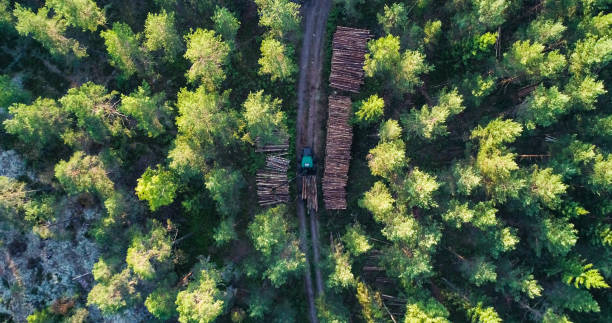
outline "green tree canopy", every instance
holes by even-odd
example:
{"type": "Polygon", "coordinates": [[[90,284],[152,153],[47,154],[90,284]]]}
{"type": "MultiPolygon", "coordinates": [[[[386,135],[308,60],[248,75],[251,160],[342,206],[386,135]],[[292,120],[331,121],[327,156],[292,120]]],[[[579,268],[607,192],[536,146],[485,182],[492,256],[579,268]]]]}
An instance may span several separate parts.
{"type": "Polygon", "coordinates": [[[243,116],[246,121],[246,127],[247,133],[244,139],[251,142],[258,139],[261,145],[272,143],[277,143],[287,138],[288,132],[285,123],[285,115],[281,108],[282,101],[264,94],[263,90],[254,93],[250,92],[247,99],[244,103],[244,109],[243,116]]]}
{"type": "Polygon", "coordinates": [[[184,56],[192,63],[192,65],[186,75],[188,80],[192,82],[200,81],[208,90],[214,90],[226,77],[223,67],[228,63],[228,57],[230,50],[229,45],[221,40],[221,36],[210,30],[203,30],[198,28],[193,32],[185,36],[187,43],[187,50],[184,56]]]}
{"type": "Polygon", "coordinates": [[[106,18],[103,11],[96,5],[95,1],[89,0],[47,0],[45,2],[46,6],[53,9],[55,13],[65,19],[70,26],[79,27],[84,31],[88,30],[92,32],[96,31],[99,25],[104,25],[106,22],[106,18]]]}
{"type": "Polygon", "coordinates": [[[300,5],[288,0],[254,0],[258,7],[259,21],[259,25],[269,28],[269,32],[276,37],[286,37],[299,30],[301,18],[299,13],[300,5]]]}
{"type": "Polygon", "coordinates": [[[370,96],[367,100],[363,100],[357,103],[358,110],[355,114],[358,120],[363,123],[369,123],[379,121],[382,117],[384,113],[384,107],[385,103],[383,99],[375,94],[370,96]]]}
{"type": "Polygon", "coordinates": [[[152,51],[162,50],[164,54],[163,59],[168,62],[174,62],[179,53],[183,50],[183,44],[175,26],[175,20],[174,13],[168,13],[164,10],[158,14],[149,13],[145,22],[144,36],[145,38],[144,45],[147,50],[152,51]]]}
{"type": "Polygon", "coordinates": [[[234,45],[236,35],[241,24],[240,22],[231,11],[223,7],[217,7],[212,17],[214,25],[214,29],[217,34],[221,35],[223,40],[231,44],[232,48],[234,45]]]}
{"type": "Polygon", "coordinates": [[[170,117],[171,109],[164,100],[166,95],[163,92],[152,95],[150,87],[145,81],[138,89],[129,95],[122,95],[121,104],[118,109],[121,112],[134,118],[137,122],[137,127],[144,132],[149,137],[154,138],[164,133],[170,122],[170,117]]]}
{"type": "Polygon", "coordinates": [[[110,179],[107,174],[106,168],[99,157],[87,155],[80,151],[76,151],[68,161],[60,161],[55,167],[55,176],[64,189],[70,194],[89,193],[96,195],[103,199],[109,198],[114,189],[114,184],[110,179]]]}
{"type": "Polygon", "coordinates": [[[203,261],[195,268],[193,281],[188,284],[187,289],[179,292],[176,299],[177,310],[179,314],[179,322],[183,323],[194,322],[200,322],[204,323],[213,322],[223,311],[225,306],[223,293],[219,288],[221,281],[221,276],[217,269],[209,261],[203,261]]]}
{"type": "Polygon", "coordinates": [[[138,183],[135,189],[136,193],[141,200],[147,200],[151,211],[155,211],[161,207],[171,204],[173,202],[176,195],[177,186],[173,174],[158,165],[156,169],[148,168],[138,180],[138,183]]]}
{"type": "Polygon", "coordinates": [[[258,62],[260,66],[259,73],[262,74],[266,74],[271,76],[272,81],[279,80],[285,81],[287,80],[291,80],[298,69],[296,64],[293,62],[292,57],[294,55],[293,50],[290,45],[286,45],[271,37],[267,37],[262,41],[261,48],[261,56],[258,62]]]}
{"type": "Polygon", "coordinates": [[[17,20],[16,28],[20,35],[30,36],[40,42],[42,46],[49,50],[52,55],[65,55],[72,53],[79,58],[87,56],[86,50],[77,40],[66,37],[65,34],[67,28],[67,24],[65,20],[61,19],[48,18],[49,10],[46,6],[41,8],[35,13],[27,8],[22,7],[19,3],[16,3],[13,13],[17,20]]]}
{"type": "Polygon", "coordinates": [[[133,236],[129,248],[127,249],[126,262],[128,267],[141,279],[153,279],[158,271],[156,267],[167,265],[165,262],[169,261],[172,249],[172,242],[169,237],[165,228],[157,221],[152,221],[150,225],[150,229],[148,233],[144,235],[137,231],[133,236]]]}
{"type": "Polygon", "coordinates": [[[100,34],[104,41],[110,60],[110,64],[116,67],[122,71],[123,75],[127,78],[138,72],[144,72],[144,53],[139,46],[141,35],[133,32],[129,25],[119,22],[115,22],[112,27],[112,29],[102,31],[100,34]]]}
{"type": "Polygon", "coordinates": [[[206,187],[217,204],[217,208],[220,213],[225,216],[233,216],[237,215],[240,209],[240,193],[246,184],[242,174],[238,171],[225,168],[214,168],[206,175],[206,187]]]}
{"type": "Polygon", "coordinates": [[[12,105],[9,109],[11,117],[3,122],[5,128],[7,132],[14,135],[28,147],[30,147],[37,152],[41,152],[48,148],[52,148],[60,142],[60,137],[70,124],[70,116],[58,106],[55,100],[43,98],[37,98],[31,105],[21,104],[12,105]]]}
{"type": "Polygon", "coordinates": [[[398,36],[388,35],[385,37],[372,40],[368,43],[369,53],[366,54],[364,68],[367,77],[371,77],[378,75],[390,78],[393,87],[400,93],[411,93],[415,87],[423,84],[418,75],[428,73],[433,68],[425,62],[425,55],[418,51],[407,50],[400,54],[400,42],[398,36]]]}

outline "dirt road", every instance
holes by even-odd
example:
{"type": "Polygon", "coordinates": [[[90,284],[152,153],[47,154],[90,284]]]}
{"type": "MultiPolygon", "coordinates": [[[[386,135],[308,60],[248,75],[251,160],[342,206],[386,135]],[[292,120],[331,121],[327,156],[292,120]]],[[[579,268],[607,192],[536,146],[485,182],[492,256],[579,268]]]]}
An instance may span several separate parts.
{"type": "MultiPolygon", "coordinates": [[[[323,145],[322,118],[323,110],[321,85],[322,79],[322,66],[324,56],[323,47],[325,39],[325,33],[327,18],[331,4],[331,0],[310,0],[303,5],[304,28],[303,41],[300,56],[300,71],[298,83],[298,106],[296,128],[296,147],[298,162],[301,155],[302,147],[312,147],[315,157],[321,156],[323,145]]],[[[297,213],[299,222],[300,240],[301,249],[307,254],[307,261],[305,275],[306,292],[308,298],[310,318],[311,322],[318,322],[314,300],[314,294],[310,263],[308,259],[308,235],[306,221],[306,210],[303,201],[297,198],[297,213]]],[[[323,286],[319,262],[320,255],[319,253],[318,222],[313,211],[310,217],[313,258],[316,281],[317,294],[322,296],[323,286]]],[[[298,187],[301,187],[301,181],[298,179],[298,187]]]]}

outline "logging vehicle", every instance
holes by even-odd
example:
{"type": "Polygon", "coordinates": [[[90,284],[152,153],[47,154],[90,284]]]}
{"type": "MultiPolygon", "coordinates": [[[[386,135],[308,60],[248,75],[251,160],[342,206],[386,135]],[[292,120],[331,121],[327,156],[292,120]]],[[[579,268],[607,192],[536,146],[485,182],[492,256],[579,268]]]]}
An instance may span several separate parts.
{"type": "Polygon", "coordinates": [[[307,147],[303,148],[302,154],[300,174],[304,176],[309,175],[314,175],[314,174],[316,170],[315,169],[314,162],[312,154],[312,150],[310,147],[307,147]]]}

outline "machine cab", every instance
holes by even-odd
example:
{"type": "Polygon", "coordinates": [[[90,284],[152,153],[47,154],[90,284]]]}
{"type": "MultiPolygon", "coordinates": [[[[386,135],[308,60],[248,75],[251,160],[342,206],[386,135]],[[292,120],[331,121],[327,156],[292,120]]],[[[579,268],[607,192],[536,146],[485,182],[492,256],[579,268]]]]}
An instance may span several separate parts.
{"type": "Polygon", "coordinates": [[[306,146],[303,150],[302,154],[301,167],[304,172],[308,171],[314,168],[314,165],[311,148],[307,147],[306,146]]]}

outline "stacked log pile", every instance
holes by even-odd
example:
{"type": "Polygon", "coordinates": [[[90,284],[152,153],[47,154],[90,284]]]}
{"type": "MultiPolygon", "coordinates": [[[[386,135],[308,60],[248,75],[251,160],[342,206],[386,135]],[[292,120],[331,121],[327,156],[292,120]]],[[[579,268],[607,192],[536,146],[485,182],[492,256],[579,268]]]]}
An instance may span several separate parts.
{"type": "Polygon", "coordinates": [[[327,128],[326,152],[325,159],[325,167],[322,185],[323,191],[323,197],[326,209],[346,209],[347,205],[346,198],[346,188],[348,177],[349,164],[351,156],[352,128],[348,121],[351,113],[351,99],[343,96],[329,96],[329,112],[327,128]]]}
{"type": "Polygon", "coordinates": [[[316,175],[310,175],[302,177],[302,199],[307,201],[307,208],[316,212],[318,211],[317,187],[316,180],[316,175]]]}
{"type": "Polygon", "coordinates": [[[289,146],[288,139],[285,139],[280,142],[282,143],[276,144],[262,144],[260,139],[257,137],[255,141],[256,145],[256,152],[270,153],[274,153],[278,155],[283,155],[287,153],[289,146]]]}
{"type": "Polygon", "coordinates": [[[330,78],[330,86],[337,89],[351,92],[358,93],[360,87],[363,83],[364,73],[363,66],[367,49],[367,42],[372,37],[369,30],[351,28],[338,26],[333,38],[331,71],[330,78]]]}
{"type": "Polygon", "coordinates": [[[269,155],[266,159],[266,165],[264,169],[258,171],[256,177],[258,201],[261,206],[271,206],[283,203],[287,203],[289,200],[289,187],[287,179],[287,174],[289,166],[289,160],[279,156],[269,155]]]}

